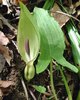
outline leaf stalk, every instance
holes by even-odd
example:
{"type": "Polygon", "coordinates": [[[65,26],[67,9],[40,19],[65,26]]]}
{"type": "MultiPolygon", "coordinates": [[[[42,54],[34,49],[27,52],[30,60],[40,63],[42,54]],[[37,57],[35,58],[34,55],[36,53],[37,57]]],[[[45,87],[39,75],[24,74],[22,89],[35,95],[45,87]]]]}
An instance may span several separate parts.
{"type": "Polygon", "coordinates": [[[71,95],[70,89],[67,82],[63,72],[61,68],[59,67],[61,75],[62,75],[62,78],[66,89],[68,97],[68,100],[72,100],[72,93],[71,95]]]}
{"type": "Polygon", "coordinates": [[[50,80],[52,92],[55,99],[56,100],[58,100],[55,89],[54,85],[53,74],[52,65],[53,67],[52,62],[51,60],[50,65],[50,80]]]}

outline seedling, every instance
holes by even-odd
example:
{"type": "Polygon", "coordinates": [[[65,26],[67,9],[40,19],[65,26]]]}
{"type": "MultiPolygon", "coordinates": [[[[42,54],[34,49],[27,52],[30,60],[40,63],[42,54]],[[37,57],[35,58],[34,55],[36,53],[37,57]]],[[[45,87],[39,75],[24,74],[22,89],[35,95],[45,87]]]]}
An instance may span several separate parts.
{"type": "Polygon", "coordinates": [[[73,65],[66,61],[66,60],[63,56],[63,55],[65,48],[64,36],[62,31],[59,25],[55,20],[53,17],[51,17],[47,10],[41,9],[43,8],[38,8],[36,7],[33,12],[33,15],[31,15],[27,8],[21,3],[20,2],[21,11],[19,23],[18,30],[18,34],[17,38],[18,48],[23,60],[26,62],[26,65],[24,73],[25,78],[28,80],[32,79],[34,76],[35,71],[34,66],[33,64],[38,54],[40,49],[40,56],[38,60],[38,62],[36,66],[36,71],[38,74],[44,71],[47,67],[53,58],[54,61],[55,59],[57,63],[63,66],[68,68],[77,73],[78,71],[78,69],[73,65]]]}
{"type": "MultiPolygon", "coordinates": [[[[53,62],[51,61],[54,60],[58,63],[56,64],[58,64],[71,70],[76,73],[78,72],[78,71],[77,67],[71,64],[67,61],[66,60],[63,56],[63,55],[65,48],[64,35],[59,25],[55,19],[50,15],[48,11],[41,8],[39,8],[35,7],[33,13],[31,14],[28,10],[25,5],[24,5],[20,2],[21,11],[19,23],[18,28],[18,34],[17,39],[18,49],[20,53],[22,58],[26,63],[25,70],[24,68],[24,73],[25,79],[29,81],[30,80],[34,77],[35,73],[34,62],[37,58],[38,54],[40,55],[37,62],[36,67],[36,72],[37,74],[41,73],[46,70],[48,65],[53,62]],[[40,54],[39,53],[40,51],[40,54]]],[[[52,91],[54,95],[56,100],[57,100],[56,92],[55,91],[52,80],[53,79],[52,74],[52,63],[50,66],[50,75],[52,91]]],[[[32,86],[38,91],[42,93],[46,91],[47,90],[43,87],[34,85],[32,86]],[[39,89],[42,88],[43,90],[43,91],[39,89]]],[[[68,86],[67,84],[66,86],[68,86]]],[[[63,75],[62,76],[63,78],[63,75]]],[[[65,80],[64,81],[65,83],[65,80]]]]}

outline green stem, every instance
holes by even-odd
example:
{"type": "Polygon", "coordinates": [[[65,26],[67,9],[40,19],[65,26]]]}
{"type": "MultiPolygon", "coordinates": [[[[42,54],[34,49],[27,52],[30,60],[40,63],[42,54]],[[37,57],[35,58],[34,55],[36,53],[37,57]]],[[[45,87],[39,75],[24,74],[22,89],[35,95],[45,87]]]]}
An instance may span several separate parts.
{"type": "Polygon", "coordinates": [[[50,67],[50,80],[52,92],[55,99],[56,100],[58,100],[55,89],[53,81],[54,81],[53,78],[53,73],[52,66],[52,62],[51,60],[50,67]]]}
{"type": "Polygon", "coordinates": [[[46,1],[43,7],[44,9],[49,10],[51,8],[52,8],[54,1],[55,0],[46,0],[46,1]]]}
{"type": "MultiPolygon", "coordinates": [[[[80,100],[80,88],[79,86],[78,96],[77,94],[77,99],[75,100],[80,100]]],[[[78,66],[79,72],[78,71],[79,81],[80,79],[80,66],[78,66]]]]}
{"type": "Polygon", "coordinates": [[[61,68],[58,69],[60,69],[60,73],[61,73],[64,84],[68,95],[68,100],[72,100],[72,95],[70,91],[70,89],[67,82],[63,72],[61,68]]]}

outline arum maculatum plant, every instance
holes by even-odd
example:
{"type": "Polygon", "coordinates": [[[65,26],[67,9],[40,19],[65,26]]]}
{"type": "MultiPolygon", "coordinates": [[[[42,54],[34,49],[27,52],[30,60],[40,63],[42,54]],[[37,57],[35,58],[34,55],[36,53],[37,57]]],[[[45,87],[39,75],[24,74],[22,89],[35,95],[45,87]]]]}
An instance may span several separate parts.
{"type": "Polygon", "coordinates": [[[20,6],[21,10],[19,23],[18,28],[18,34],[17,39],[18,49],[21,55],[22,59],[26,62],[26,66],[24,70],[24,75],[27,81],[28,80],[29,80],[33,78],[35,74],[35,69],[33,64],[38,54],[40,46],[40,39],[39,34],[37,28],[38,30],[37,25],[35,20],[34,22],[34,19],[28,10],[27,8],[26,10],[26,6],[24,6],[20,1],[20,6]]]}
{"type": "Polygon", "coordinates": [[[35,69],[33,64],[39,53],[40,50],[40,55],[38,59],[38,63],[36,65],[36,73],[38,74],[44,71],[50,63],[52,60],[52,59],[56,61],[56,62],[64,67],[65,67],[77,73],[78,71],[78,69],[73,65],[66,61],[66,60],[63,56],[63,55],[65,48],[64,36],[62,31],[59,25],[55,19],[50,15],[48,11],[41,8],[39,8],[35,7],[32,16],[31,14],[26,7],[26,6],[21,3],[20,2],[21,11],[19,23],[18,28],[18,34],[17,38],[18,48],[23,60],[26,62],[26,66],[24,70],[24,75],[27,80],[29,80],[33,78],[35,73],[35,69]]]}

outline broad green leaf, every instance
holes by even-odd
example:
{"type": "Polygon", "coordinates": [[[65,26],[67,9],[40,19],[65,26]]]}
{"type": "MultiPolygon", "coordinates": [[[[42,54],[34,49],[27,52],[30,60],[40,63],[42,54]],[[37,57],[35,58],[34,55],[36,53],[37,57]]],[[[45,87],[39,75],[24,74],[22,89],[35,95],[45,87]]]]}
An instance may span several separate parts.
{"type": "Polygon", "coordinates": [[[46,92],[46,88],[43,86],[32,85],[35,89],[36,90],[41,93],[45,93],[46,92]]]}
{"type": "Polygon", "coordinates": [[[19,23],[18,28],[18,32],[17,41],[18,49],[21,55],[23,60],[27,63],[32,60],[36,60],[35,59],[37,56],[39,51],[40,45],[40,39],[37,26],[35,19],[34,20],[32,16],[26,7],[25,5],[20,2],[20,6],[21,10],[19,23]]]}
{"type": "Polygon", "coordinates": [[[38,63],[36,67],[36,69],[37,73],[41,73],[42,72],[46,69],[48,65],[52,58],[53,59],[57,61],[57,63],[58,63],[63,66],[68,68],[75,72],[78,72],[78,69],[73,65],[66,61],[66,60],[63,56],[64,51],[65,47],[64,36],[62,31],[59,25],[55,20],[54,18],[49,15],[48,11],[40,8],[35,8],[34,11],[34,17],[36,18],[39,29],[41,41],[40,50],[40,57],[38,61],[38,63]]]}

